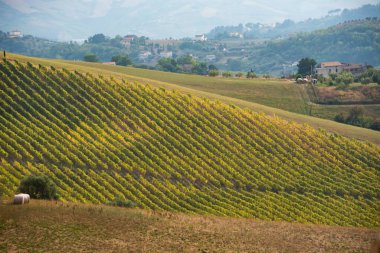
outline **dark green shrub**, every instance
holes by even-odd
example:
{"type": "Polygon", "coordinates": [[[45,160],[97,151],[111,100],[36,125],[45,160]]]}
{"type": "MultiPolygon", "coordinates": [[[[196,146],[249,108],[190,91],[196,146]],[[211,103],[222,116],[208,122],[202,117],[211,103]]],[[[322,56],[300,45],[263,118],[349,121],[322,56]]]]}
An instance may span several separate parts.
{"type": "Polygon", "coordinates": [[[343,114],[341,113],[337,115],[334,117],[334,120],[341,123],[345,123],[345,119],[346,120],[343,114]]]}
{"type": "Polygon", "coordinates": [[[210,70],[208,73],[209,76],[214,77],[219,75],[219,71],[217,70],[210,70]]]}
{"type": "Polygon", "coordinates": [[[372,81],[371,78],[367,77],[360,80],[362,81],[359,81],[363,84],[368,84],[372,81]]]}
{"type": "Polygon", "coordinates": [[[232,75],[232,73],[228,71],[226,71],[222,73],[222,76],[226,78],[233,76],[232,75]]]}
{"type": "Polygon", "coordinates": [[[263,77],[263,78],[268,79],[272,77],[268,74],[264,74],[263,77]]]}
{"type": "Polygon", "coordinates": [[[137,207],[137,204],[134,202],[130,200],[122,200],[122,199],[118,197],[116,198],[112,201],[107,204],[114,206],[123,207],[132,208],[137,207]]]}
{"type": "Polygon", "coordinates": [[[257,76],[255,72],[251,71],[247,72],[246,78],[250,78],[248,79],[253,78],[257,78],[257,76]]]}
{"type": "Polygon", "coordinates": [[[21,180],[20,185],[18,189],[18,192],[26,193],[30,195],[31,198],[40,199],[57,199],[58,197],[57,193],[56,186],[46,175],[30,175],[21,180]]]}
{"type": "Polygon", "coordinates": [[[370,127],[371,129],[375,130],[380,131],[380,120],[377,120],[373,121],[373,122],[370,127]]]}

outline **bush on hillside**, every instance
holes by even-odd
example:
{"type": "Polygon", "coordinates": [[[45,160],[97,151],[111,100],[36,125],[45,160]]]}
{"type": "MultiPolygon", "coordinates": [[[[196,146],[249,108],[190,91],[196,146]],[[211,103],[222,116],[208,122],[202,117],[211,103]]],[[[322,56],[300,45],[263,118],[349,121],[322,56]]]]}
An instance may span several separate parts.
{"type": "Polygon", "coordinates": [[[99,62],[99,58],[94,54],[87,54],[83,57],[84,61],[89,62],[99,62]]]}
{"type": "Polygon", "coordinates": [[[246,78],[250,79],[251,78],[257,78],[257,77],[256,73],[251,70],[252,71],[247,72],[246,78]]]}
{"type": "Polygon", "coordinates": [[[118,197],[116,198],[112,201],[108,203],[109,205],[114,206],[122,207],[131,208],[137,207],[137,204],[134,202],[130,200],[124,200],[118,197]]]}
{"type": "Polygon", "coordinates": [[[208,73],[209,76],[214,77],[219,75],[219,71],[217,70],[210,70],[208,73]]]}
{"type": "Polygon", "coordinates": [[[40,199],[57,199],[58,197],[57,193],[56,186],[46,175],[30,175],[21,180],[20,185],[18,189],[18,192],[26,193],[30,195],[31,198],[40,199]]]}
{"type": "Polygon", "coordinates": [[[222,73],[222,76],[226,78],[233,76],[232,75],[232,73],[228,71],[226,71],[222,73]]]}

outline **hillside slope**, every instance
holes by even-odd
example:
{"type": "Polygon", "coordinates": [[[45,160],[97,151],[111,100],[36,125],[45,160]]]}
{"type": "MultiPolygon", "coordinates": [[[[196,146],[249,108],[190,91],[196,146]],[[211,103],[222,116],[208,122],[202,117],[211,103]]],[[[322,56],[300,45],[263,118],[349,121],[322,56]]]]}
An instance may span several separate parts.
{"type": "MultiPolygon", "coordinates": [[[[180,91],[184,93],[208,98],[213,100],[217,100],[229,104],[233,104],[243,108],[247,108],[257,112],[262,112],[268,115],[275,115],[287,120],[308,124],[315,128],[323,128],[330,132],[340,134],[352,138],[368,141],[380,145],[380,133],[376,131],[339,123],[334,121],[317,118],[285,111],[292,108],[296,111],[301,112],[308,109],[305,104],[307,99],[302,98],[302,93],[293,92],[295,87],[291,88],[285,83],[284,87],[281,87],[285,82],[277,83],[280,87],[276,86],[273,81],[267,88],[266,80],[248,82],[245,80],[216,79],[203,76],[180,74],[117,66],[109,66],[101,64],[76,61],[70,61],[28,57],[15,54],[7,54],[11,59],[15,59],[24,63],[29,62],[46,66],[54,66],[57,68],[65,68],[71,71],[78,71],[82,73],[91,73],[95,75],[111,76],[118,80],[127,80],[144,84],[148,84],[156,87],[180,91]],[[251,102],[253,101],[264,102],[273,106],[280,106],[283,110],[251,102]],[[235,85],[239,87],[248,87],[250,88],[240,90],[235,88],[235,85]],[[286,94],[286,98],[282,98],[282,94],[286,94]],[[231,97],[234,92],[236,97],[231,97]],[[259,90],[255,90],[258,85],[259,90]]],[[[331,110],[331,107],[325,108],[318,107],[321,109],[326,109],[330,114],[340,110],[331,110]]],[[[378,108],[374,108],[370,111],[376,112],[378,108]]],[[[315,112],[316,107],[313,107],[313,112],[315,112]]]]}
{"type": "Polygon", "coordinates": [[[250,217],[263,219],[371,227],[380,225],[378,198],[380,194],[380,147],[352,140],[320,130],[226,105],[175,92],[103,78],[29,64],[7,62],[0,64],[1,103],[0,112],[1,141],[0,192],[6,195],[13,194],[22,176],[32,173],[44,173],[50,176],[58,186],[62,200],[98,203],[105,203],[117,197],[134,201],[141,207],[150,209],[250,217]]]}
{"type": "Polygon", "coordinates": [[[248,63],[257,66],[257,72],[263,72],[276,73],[280,74],[283,70],[283,64],[287,64],[295,62],[305,57],[310,57],[314,59],[318,62],[329,61],[338,61],[351,63],[368,64],[375,66],[380,66],[380,32],[380,20],[358,20],[336,25],[326,29],[315,31],[311,33],[301,33],[285,39],[271,41],[262,45],[252,48],[250,54],[248,63]]]}

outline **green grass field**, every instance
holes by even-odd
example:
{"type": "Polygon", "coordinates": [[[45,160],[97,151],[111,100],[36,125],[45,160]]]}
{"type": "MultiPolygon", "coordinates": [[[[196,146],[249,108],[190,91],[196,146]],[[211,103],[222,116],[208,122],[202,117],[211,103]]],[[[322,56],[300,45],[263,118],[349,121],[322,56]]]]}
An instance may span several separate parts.
{"type": "MultiPolygon", "coordinates": [[[[33,63],[63,68],[107,76],[111,76],[117,79],[123,79],[131,82],[146,83],[156,87],[162,87],[166,89],[175,90],[207,98],[214,100],[218,100],[228,104],[233,104],[243,108],[248,108],[258,112],[263,112],[269,115],[275,115],[287,120],[308,124],[316,128],[323,128],[330,132],[338,133],[348,137],[355,138],[371,142],[380,145],[380,133],[377,131],[343,124],[328,120],[290,112],[285,108],[284,110],[267,106],[263,104],[251,102],[246,100],[232,97],[226,87],[232,89],[236,96],[251,99],[266,100],[265,97],[268,98],[267,104],[291,107],[300,113],[309,112],[308,99],[305,91],[299,89],[295,86],[285,81],[281,81],[255,80],[251,81],[247,80],[212,78],[199,76],[179,74],[115,66],[109,66],[96,63],[90,63],[78,61],[70,61],[51,59],[35,58],[12,54],[8,54],[10,58],[23,62],[29,61],[33,63]],[[233,85],[227,85],[232,82],[240,84],[240,87],[255,86],[260,86],[260,92],[251,91],[249,98],[242,92],[236,91],[233,85]],[[224,95],[219,94],[217,81],[223,82],[223,87],[222,91],[224,95]],[[284,99],[279,89],[287,91],[284,99]],[[272,99],[273,95],[269,95],[275,91],[277,98],[272,99]],[[277,89],[275,84],[286,85],[277,89]],[[255,98],[254,94],[261,93],[261,97],[255,98]],[[205,83],[212,88],[202,88],[205,83]],[[272,87],[269,91],[265,92],[266,87],[272,87]],[[272,82],[270,86],[263,85],[268,82],[272,82]],[[199,81],[193,83],[192,78],[199,81]],[[192,86],[192,88],[185,86],[187,85],[192,86]],[[259,85],[259,81],[264,83],[259,85]]],[[[335,115],[340,109],[331,110],[335,107],[323,106],[319,106],[312,109],[312,113],[322,117],[331,118],[331,115],[335,115]]],[[[376,113],[379,107],[375,106],[371,111],[372,115],[376,113]]]]}
{"type": "Polygon", "coordinates": [[[311,111],[312,109],[312,115],[319,117],[322,117],[333,120],[336,115],[341,113],[345,116],[349,115],[350,110],[355,107],[358,107],[362,109],[365,116],[374,119],[379,119],[380,115],[380,105],[313,105],[311,111]]]}

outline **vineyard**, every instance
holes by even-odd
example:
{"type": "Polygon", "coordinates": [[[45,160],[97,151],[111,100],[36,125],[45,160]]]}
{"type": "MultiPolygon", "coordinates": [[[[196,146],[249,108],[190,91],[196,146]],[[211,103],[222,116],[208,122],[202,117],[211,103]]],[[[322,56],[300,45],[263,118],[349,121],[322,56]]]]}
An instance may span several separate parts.
{"type": "Polygon", "coordinates": [[[193,96],[114,79],[44,66],[5,61],[0,66],[0,158],[0,194],[7,196],[13,195],[22,177],[34,173],[45,173],[56,183],[61,200],[77,202],[106,203],[117,198],[134,201],[140,208],[237,217],[250,217],[267,220],[279,220],[306,223],[374,227],[380,226],[379,210],[380,182],[380,149],[377,145],[362,142],[295,123],[193,96]]]}

